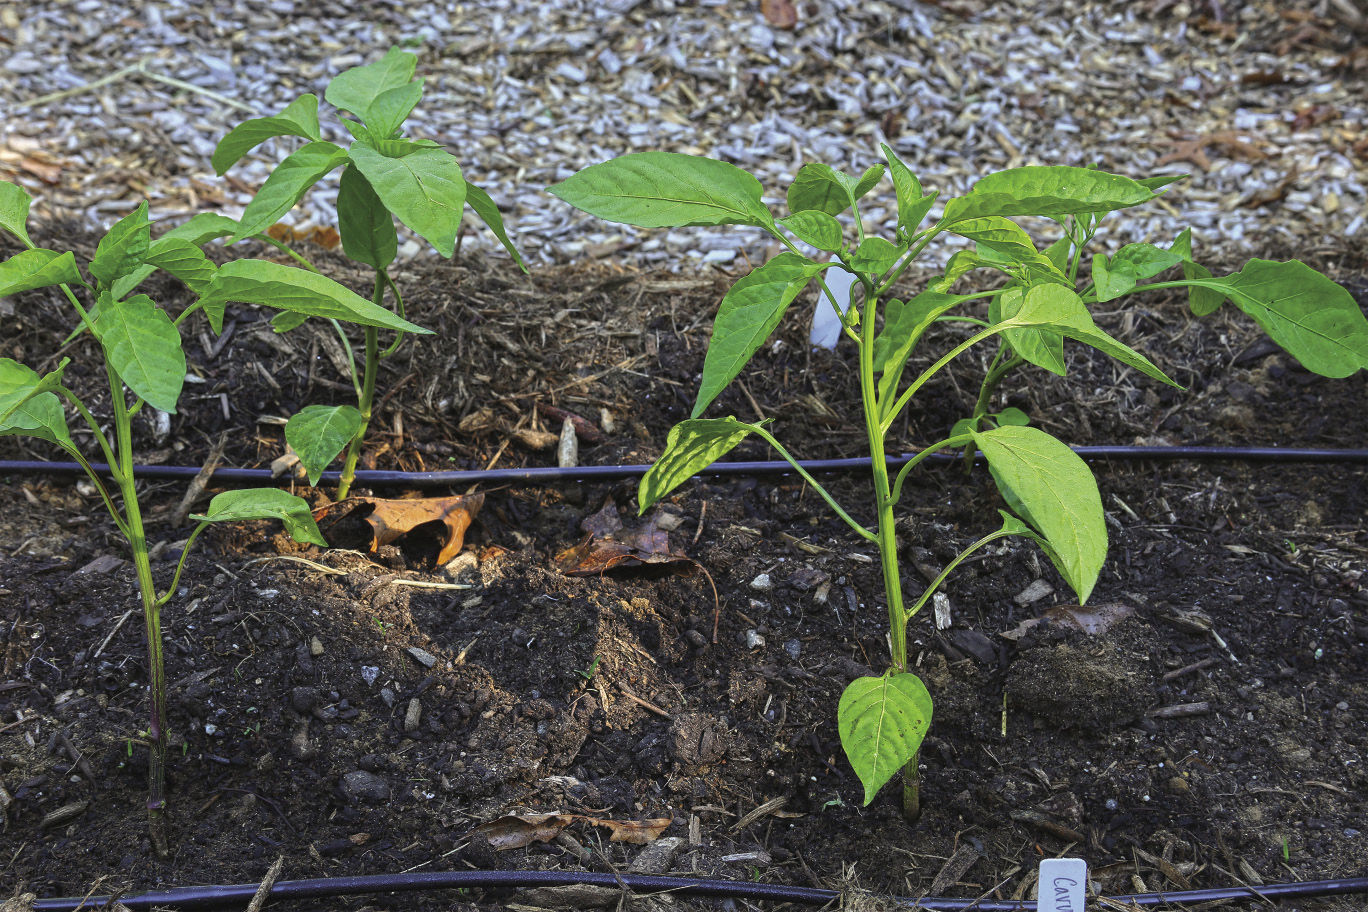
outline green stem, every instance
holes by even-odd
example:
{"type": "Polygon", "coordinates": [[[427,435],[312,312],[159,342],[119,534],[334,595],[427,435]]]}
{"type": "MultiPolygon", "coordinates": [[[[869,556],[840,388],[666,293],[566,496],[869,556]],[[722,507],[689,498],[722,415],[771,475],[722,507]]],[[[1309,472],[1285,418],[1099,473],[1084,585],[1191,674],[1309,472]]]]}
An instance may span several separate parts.
{"type": "MultiPolygon", "coordinates": [[[[380,270],[379,276],[395,297],[397,315],[401,318],[406,318],[405,308],[402,297],[397,286],[387,272],[380,270]]],[[[397,331],[395,340],[380,355],[380,359],[387,359],[397,352],[405,337],[405,333],[397,331]]]]}
{"type": "Polygon", "coordinates": [[[892,502],[896,504],[900,500],[903,485],[910,472],[927,457],[943,449],[955,447],[972,443],[972,437],[966,434],[950,437],[924,449],[902,466],[895,480],[891,495],[892,502]]]}
{"type": "MultiPolygon", "coordinates": [[[[371,418],[379,361],[378,329],[369,325],[365,330],[365,359],[363,380],[358,401],[358,408],[362,417],[359,427],[348,444],[338,488],[338,500],[346,498],[352,485],[361,446],[371,418]]],[[[377,271],[372,298],[378,307],[382,305],[385,286],[381,273],[377,271]]]]}
{"type": "Polygon", "coordinates": [[[150,566],[147,543],[135,486],[130,414],[126,404],[122,380],[108,364],[106,368],[111,388],[118,468],[114,475],[121,491],[127,528],[126,532],[134,564],[145,621],[149,666],[149,693],[150,713],[148,729],[149,765],[147,808],[150,840],[155,853],[164,859],[170,853],[166,828],[165,766],[168,743],[166,701],[166,685],[160,611],[150,566]]]}
{"type": "Polygon", "coordinates": [[[856,533],[868,541],[877,541],[876,536],[851,517],[834,499],[826,489],[811,476],[768,431],[759,425],[747,424],[747,428],[770,444],[783,459],[793,466],[795,470],[856,533]]]}
{"type": "Polygon", "coordinates": [[[876,295],[881,297],[900,278],[902,274],[940,231],[938,227],[933,226],[925,231],[920,238],[914,242],[900,263],[896,265],[876,289],[876,295]]]}
{"type": "MultiPolygon", "coordinates": [[[[1006,345],[1001,344],[985,375],[970,419],[972,430],[977,430],[981,419],[987,415],[991,400],[1001,382],[1009,372],[1025,361],[1016,355],[1004,359],[1004,354],[1008,349],[1006,345]]],[[[974,458],[974,449],[967,446],[963,458],[966,473],[972,469],[974,458]]]]}
{"type": "Polygon", "coordinates": [[[167,589],[156,600],[159,606],[165,605],[173,596],[176,590],[189,554],[198,536],[208,527],[209,523],[201,521],[187,539],[183,549],[171,582],[167,589]]]}
{"type": "Polygon", "coordinates": [[[940,370],[956,357],[977,343],[999,332],[1012,327],[1006,323],[1000,323],[987,328],[965,340],[929,367],[898,397],[892,409],[888,410],[882,424],[882,432],[886,432],[902,409],[909,403],[917,391],[940,370]]]}
{"type": "Polygon", "coordinates": [[[917,615],[931,597],[953,570],[974,552],[996,540],[1010,536],[1018,533],[1005,529],[1001,529],[974,542],[952,560],[934,580],[927,587],[908,613],[908,622],[917,615]]]}
{"type": "Polygon", "coordinates": [[[253,236],[253,239],[264,242],[276,248],[281,252],[292,258],[304,268],[315,273],[321,272],[309,260],[296,252],[287,245],[263,232],[253,236]]]}

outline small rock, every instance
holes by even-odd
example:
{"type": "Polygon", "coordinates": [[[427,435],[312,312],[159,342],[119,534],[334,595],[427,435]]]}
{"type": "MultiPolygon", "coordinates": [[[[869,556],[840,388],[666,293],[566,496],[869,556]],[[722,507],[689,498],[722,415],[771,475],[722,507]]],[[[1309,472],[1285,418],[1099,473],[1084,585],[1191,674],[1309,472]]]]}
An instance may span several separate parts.
{"type": "Polygon", "coordinates": [[[324,646],[319,637],[313,636],[310,640],[309,647],[310,655],[315,658],[324,654],[324,646]]]}
{"type": "Polygon", "coordinates": [[[437,662],[437,658],[429,652],[419,647],[411,647],[407,650],[411,657],[424,666],[431,669],[437,662]]]}
{"type": "Polygon", "coordinates": [[[405,732],[413,732],[419,727],[422,712],[420,700],[416,697],[410,699],[407,708],[403,727],[405,732]]]}
{"type": "Polygon", "coordinates": [[[685,638],[693,648],[701,650],[707,646],[708,641],[706,636],[698,630],[691,629],[686,631],[685,638]]]}
{"type": "Polygon", "coordinates": [[[952,626],[953,620],[952,607],[948,596],[938,591],[932,598],[935,629],[944,630],[952,626]]]}
{"type": "Polygon", "coordinates": [[[392,708],[396,701],[397,695],[393,689],[389,687],[383,687],[380,692],[380,697],[385,702],[386,706],[392,708]]]}
{"type": "Polygon", "coordinates": [[[745,634],[745,643],[747,649],[756,649],[764,646],[766,642],[765,637],[761,635],[754,629],[748,629],[745,634]]]}
{"type": "Polygon", "coordinates": [[[1019,605],[1025,607],[1053,594],[1054,590],[1053,586],[1043,579],[1036,579],[1023,590],[1012,598],[1019,605]]]}
{"type": "Polygon", "coordinates": [[[387,781],[379,775],[363,770],[355,770],[343,776],[340,783],[340,789],[344,798],[350,802],[364,801],[369,802],[379,802],[388,800],[390,796],[390,787],[387,781]]]}
{"type": "Polygon", "coordinates": [[[319,694],[315,688],[304,686],[298,686],[291,689],[290,706],[295,712],[306,715],[312,711],[319,701],[319,694]]]}
{"type": "Polygon", "coordinates": [[[800,640],[796,638],[788,639],[784,644],[784,650],[792,660],[798,660],[801,654],[802,649],[802,645],[800,640]]]}
{"type": "Polygon", "coordinates": [[[1167,780],[1166,785],[1167,790],[1172,793],[1181,795],[1190,793],[1190,784],[1186,777],[1180,776],[1174,776],[1167,780]]]}
{"type": "Polygon", "coordinates": [[[663,837],[643,848],[628,866],[628,874],[660,875],[669,872],[686,841],[683,837],[663,837]]]}
{"type": "Polygon", "coordinates": [[[478,559],[474,553],[467,551],[459,554],[443,566],[443,573],[450,579],[463,582],[474,582],[478,574],[478,559]]]}
{"type": "Polygon", "coordinates": [[[294,758],[301,761],[308,761],[317,755],[317,748],[309,737],[309,721],[306,717],[296,728],[291,737],[289,751],[294,758]]]}
{"type": "Polygon", "coordinates": [[[376,666],[361,665],[360,669],[360,673],[363,680],[368,686],[373,685],[378,678],[380,669],[376,666]]]}
{"type": "Polygon", "coordinates": [[[772,579],[768,573],[761,573],[751,581],[750,586],[753,590],[760,591],[770,591],[773,587],[772,579]]]}

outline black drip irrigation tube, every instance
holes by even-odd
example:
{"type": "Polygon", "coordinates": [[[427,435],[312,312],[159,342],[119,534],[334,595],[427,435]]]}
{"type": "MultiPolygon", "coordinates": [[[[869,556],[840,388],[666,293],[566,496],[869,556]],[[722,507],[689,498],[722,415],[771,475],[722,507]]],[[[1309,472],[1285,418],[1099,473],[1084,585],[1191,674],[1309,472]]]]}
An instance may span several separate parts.
{"type": "MultiPolygon", "coordinates": [[[[425,872],[288,881],[272,884],[268,894],[271,899],[314,899],[327,897],[449,889],[504,889],[588,885],[652,893],[824,905],[840,899],[841,894],[832,890],[738,881],[591,872],[498,870],[482,871],[425,872]]],[[[1107,898],[1120,905],[1151,906],[1246,899],[1273,900],[1368,893],[1368,877],[1241,887],[1227,887],[1116,896],[1107,898]]],[[[260,889],[258,884],[243,884],[176,888],[117,899],[133,912],[166,906],[182,909],[214,909],[249,902],[260,889]]],[[[910,909],[931,912],[1035,912],[1038,904],[1030,900],[996,900],[929,897],[918,899],[898,897],[893,901],[910,909]]],[[[102,897],[39,899],[32,907],[35,912],[71,912],[108,906],[116,897],[102,897]]]]}
{"type": "MultiPolygon", "coordinates": [[[[650,465],[546,467],[418,472],[359,470],[355,473],[356,484],[368,487],[404,487],[421,488],[476,484],[587,482],[636,478],[645,474],[650,465]]],[[[1087,461],[1172,461],[1176,460],[1323,463],[1368,463],[1368,448],[1335,449],[1213,446],[1079,446],[1071,449],[1087,461]]],[[[717,462],[697,474],[713,476],[751,476],[792,474],[795,470],[788,462],[776,461],[717,462]]],[[[0,460],[0,475],[80,475],[84,470],[76,462],[0,460]]],[[[218,484],[246,483],[261,484],[284,483],[288,478],[273,476],[269,469],[216,468],[208,480],[218,484]]],[[[133,468],[135,478],[150,480],[194,479],[203,470],[195,466],[140,465],[133,468]]],[[[813,474],[868,469],[872,461],[867,457],[800,461],[802,468],[813,474]]],[[[926,462],[957,463],[961,456],[937,452],[927,457],[926,462]]],[[[915,456],[908,454],[887,459],[890,469],[900,468],[915,456]]],[[[336,484],[340,472],[324,472],[319,483],[336,484]]],[[[107,464],[90,463],[97,473],[108,474],[107,464]]]]}

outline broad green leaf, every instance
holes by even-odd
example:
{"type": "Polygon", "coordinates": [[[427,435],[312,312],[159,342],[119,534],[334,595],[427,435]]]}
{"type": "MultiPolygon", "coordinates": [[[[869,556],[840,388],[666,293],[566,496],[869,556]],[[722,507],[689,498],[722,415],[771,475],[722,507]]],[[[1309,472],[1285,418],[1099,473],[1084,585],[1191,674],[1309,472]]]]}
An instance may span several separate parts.
{"type": "Polygon", "coordinates": [[[777,220],[779,224],[786,228],[802,241],[820,250],[828,252],[835,252],[841,249],[843,237],[841,225],[835,218],[820,210],[814,209],[796,212],[786,218],[777,220]]]}
{"type": "Polygon", "coordinates": [[[888,301],[884,309],[884,325],[875,339],[872,356],[874,369],[881,372],[878,390],[880,403],[892,403],[906,363],[912,351],[924,332],[938,318],[958,303],[958,297],[927,289],[906,303],[895,299],[888,301]]]}
{"type": "Polygon", "coordinates": [[[1181,262],[1183,258],[1181,254],[1145,243],[1134,243],[1123,246],[1111,259],[1099,254],[1092,259],[1092,274],[1098,302],[1110,301],[1129,292],[1141,281],[1152,277],[1181,262]]]}
{"type": "Polygon", "coordinates": [[[270,519],[279,519],[295,541],[329,547],[318,529],[308,505],[302,498],[279,489],[267,488],[227,491],[214,496],[205,514],[192,514],[191,518],[201,522],[231,522],[270,519]]]}
{"type": "MultiPolygon", "coordinates": [[[[1182,272],[1185,280],[1203,280],[1212,278],[1211,271],[1193,259],[1191,232],[1190,228],[1185,228],[1177,237],[1169,250],[1182,257],[1182,272]]],[[[1198,285],[1188,285],[1188,300],[1191,311],[1197,316],[1205,316],[1220,308],[1226,299],[1224,292],[1198,285]]]]}
{"type": "Polygon", "coordinates": [[[382,140],[391,138],[403,123],[421,98],[423,93],[423,79],[419,78],[407,84],[390,89],[377,96],[364,116],[367,128],[373,139],[382,140]]]}
{"type": "Polygon", "coordinates": [[[1021,256],[1011,256],[986,246],[979,245],[974,251],[962,250],[953,254],[947,264],[944,274],[933,282],[931,287],[938,291],[947,291],[964,275],[976,269],[985,268],[995,269],[1013,277],[1022,285],[1051,284],[1069,285],[1067,277],[1055,267],[1053,263],[1042,254],[1031,255],[1022,250],[1021,256]]]}
{"type": "Polygon", "coordinates": [[[827,267],[786,251],[778,255],[736,282],[724,296],[715,319],[713,334],[706,355],[699,392],[691,416],[696,419],[735,377],[774,330],[787,308],[813,277],[827,267]]]}
{"type": "MultiPolygon", "coordinates": [[[[1028,362],[1063,377],[1067,371],[1063,348],[1063,337],[1059,332],[1035,326],[1004,330],[1003,337],[1014,352],[1028,362]]],[[[990,312],[990,317],[1000,321],[1016,314],[1021,310],[1026,290],[1019,285],[1004,289],[994,300],[990,312]]]]}
{"type": "Polygon", "coordinates": [[[416,67],[417,56],[394,46],[382,58],[371,64],[350,69],[336,76],[328,85],[325,92],[325,101],[370,123],[370,111],[373,104],[382,95],[392,89],[403,87],[412,81],[416,67]]]}
{"type": "Polygon", "coordinates": [[[6,181],[0,181],[0,228],[17,237],[29,248],[33,245],[27,231],[27,219],[32,199],[25,190],[16,184],[6,181]]]}
{"type": "Polygon", "coordinates": [[[1231,301],[1260,325],[1271,339],[1292,355],[1308,370],[1326,377],[1342,378],[1368,367],[1368,321],[1351,294],[1344,288],[1300,261],[1279,262],[1252,258],[1242,269],[1223,280],[1231,301]]]}
{"type": "Polygon", "coordinates": [[[502,216],[493,200],[486,191],[466,180],[466,202],[497,238],[523,272],[528,274],[528,269],[522,257],[507,235],[502,216]]]}
{"type": "Polygon", "coordinates": [[[800,168],[788,190],[786,198],[790,213],[818,211],[834,217],[852,206],[851,189],[853,179],[826,164],[818,163],[807,163],[800,168]]]}
{"type": "Polygon", "coordinates": [[[1155,194],[1142,184],[1127,177],[1091,169],[1066,166],[1025,166],[988,175],[978,181],[965,196],[948,201],[940,224],[947,227],[966,220],[995,215],[1008,217],[1032,215],[1060,218],[1070,215],[1103,213],[1143,203],[1153,198],[1155,194]]]}
{"type": "Polygon", "coordinates": [[[397,235],[392,216],[363,175],[352,165],[342,172],[336,206],[338,214],[340,240],[344,253],[352,259],[382,270],[388,267],[397,254],[397,235]]]}
{"type": "Polygon", "coordinates": [[[444,149],[441,144],[431,140],[396,138],[372,138],[368,141],[363,141],[363,144],[389,158],[401,158],[416,151],[434,149],[444,149]]]}
{"type": "Polygon", "coordinates": [[[1035,245],[1029,234],[1013,221],[1001,216],[988,216],[980,218],[961,221],[948,230],[952,233],[973,240],[978,243],[1009,255],[1025,255],[1037,253],[1035,245]]]}
{"type": "Polygon", "coordinates": [[[886,170],[884,164],[876,164],[866,169],[851,190],[853,198],[857,202],[872,190],[882,178],[886,170]]]}
{"type": "Polygon", "coordinates": [[[230,262],[220,267],[203,299],[206,310],[215,305],[221,310],[223,304],[231,301],[260,305],[304,315],[339,320],[396,331],[429,334],[429,330],[421,328],[326,277],[303,269],[263,260],[245,259],[230,262]]]}
{"type": "Polygon", "coordinates": [[[277,115],[247,120],[235,127],[218,143],[211,157],[211,166],[220,177],[245,155],[257,146],[271,138],[289,135],[316,141],[321,139],[318,117],[318,98],[312,94],[305,94],[292,102],[277,115]]]}
{"type": "Polygon", "coordinates": [[[1068,270],[1070,257],[1073,249],[1072,242],[1067,233],[1051,244],[1042,254],[1062,275],[1068,270]]]}
{"type": "Polygon", "coordinates": [[[117,279],[132,272],[144,262],[151,243],[147,201],[143,201],[135,211],[114,224],[100,241],[88,268],[91,275],[105,286],[109,286],[117,279]]]}
{"type": "Polygon", "coordinates": [[[1002,410],[989,416],[1000,426],[1013,426],[1020,427],[1029,426],[1029,417],[1023,410],[1013,407],[1007,407],[1002,410]]]}
{"type": "Polygon", "coordinates": [[[283,311],[275,314],[270,321],[273,331],[279,335],[290,331],[308,321],[309,315],[287,311],[283,311]]]}
{"type": "Polygon", "coordinates": [[[443,149],[420,148],[400,158],[387,157],[358,142],[351,149],[352,162],[367,180],[385,206],[407,226],[428,241],[443,257],[450,258],[453,254],[466,196],[466,184],[457,160],[443,149]]]}
{"type": "Polygon", "coordinates": [[[304,195],[320,178],[348,161],[347,151],[328,141],[314,141],[303,146],[288,156],[275,168],[245,209],[231,243],[235,243],[266,230],[297,204],[304,195]]]}
{"type": "Polygon", "coordinates": [[[901,247],[881,237],[871,236],[865,239],[849,258],[849,264],[854,270],[873,275],[880,275],[890,269],[906,251],[906,247],[901,247]]]}
{"type": "Polygon", "coordinates": [[[676,424],[668,434],[665,450],[641,479],[638,492],[639,512],[642,513],[676,488],[733,449],[752,431],[751,427],[732,417],[715,419],[687,419],[676,424]]]}
{"type": "MultiPolygon", "coordinates": [[[[167,231],[151,244],[148,257],[155,255],[161,245],[171,241],[186,241],[198,247],[212,240],[232,236],[238,228],[238,223],[233,219],[214,213],[205,212],[197,214],[181,225],[167,231]]],[[[156,267],[145,262],[112,284],[111,291],[115,298],[124,297],[149,277],[156,267]]]]}
{"type": "Polygon", "coordinates": [[[1185,174],[1180,174],[1176,175],[1159,175],[1138,179],[1137,182],[1156,193],[1165,187],[1178,181],[1186,179],[1189,175],[1185,174]]]}
{"type": "Polygon", "coordinates": [[[308,474],[310,485],[317,485],[320,475],[363,427],[366,421],[358,409],[349,405],[332,406],[310,405],[289,418],[285,430],[286,441],[297,453],[308,474]]]}
{"type": "Polygon", "coordinates": [[[55,370],[42,377],[26,366],[8,358],[0,358],[0,436],[29,436],[66,446],[71,444],[64,411],[57,395],[50,390],[60,385],[62,373],[70,360],[65,358],[55,370]]]}
{"type": "Polygon", "coordinates": [[[174,415],[186,372],[186,362],[179,333],[167,314],[145,295],[137,295],[126,300],[102,299],[94,324],[94,330],[104,350],[109,364],[128,388],[154,408],[174,415]]]}
{"type": "Polygon", "coordinates": [[[59,284],[75,285],[82,282],[73,252],[60,253],[40,247],[22,251],[4,262],[0,262],[0,297],[59,284]]]}
{"type": "Polygon", "coordinates": [[[898,226],[908,233],[915,231],[929,209],[935,197],[925,195],[921,183],[911,170],[894,152],[886,143],[879,144],[888,164],[889,173],[894,185],[898,209],[898,226]]]}
{"type": "Polygon", "coordinates": [[[343,125],[355,140],[370,145],[374,147],[376,140],[364,123],[344,117],[340,118],[343,125]]]}
{"type": "MultiPolygon", "coordinates": [[[[1073,290],[1048,284],[1030,287],[1021,298],[1019,306],[1004,293],[1001,297],[1002,316],[1011,322],[1038,327],[1088,345],[1152,378],[1178,388],[1182,388],[1144,356],[1115,339],[1097,327],[1083,302],[1073,290]]],[[[1008,330],[1007,337],[1016,349],[1012,331],[1008,330]]],[[[1026,357],[1026,353],[1018,349],[1019,353],[1026,357]]]]}
{"type": "Polygon", "coordinates": [[[984,455],[998,488],[1011,510],[1027,521],[1048,542],[1056,568],[1078,597],[1080,604],[1087,602],[1106,557],[1107,535],[1103,511],[1094,476],[1082,459],[1065,445],[1044,432],[1030,427],[1002,426],[989,431],[973,433],[975,444],[984,455]]]}
{"type": "Polygon", "coordinates": [[[197,294],[204,294],[217,269],[199,247],[187,240],[163,237],[153,242],[146,259],[146,264],[161,269],[179,280],[197,294]]]}
{"type": "Polygon", "coordinates": [[[605,220],[649,228],[703,225],[740,224],[769,228],[775,222],[762,200],[762,187],[756,178],[734,165],[709,158],[657,151],[628,154],[584,169],[547,190],[573,206],[605,220]]]}
{"type": "Polygon", "coordinates": [[[838,705],[838,730],[842,746],[851,765],[864,787],[864,804],[868,805],[881,787],[915,758],[930,726],[933,710],[932,700],[923,682],[914,674],[898,673],[879,677],[860,677],[851,682],[843,692],[838,705]]]}

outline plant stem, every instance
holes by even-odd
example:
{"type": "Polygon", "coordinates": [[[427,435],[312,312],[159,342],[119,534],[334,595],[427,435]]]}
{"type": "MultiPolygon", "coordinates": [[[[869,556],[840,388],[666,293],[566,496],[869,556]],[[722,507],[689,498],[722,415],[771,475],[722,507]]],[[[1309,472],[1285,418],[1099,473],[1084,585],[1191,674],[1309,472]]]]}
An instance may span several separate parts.
{"type": "MultiPolygon", "coordinates": [[[[891,664],[895,673],[906,673],[907,667],[906,625],[907,617],[903,602],[892,497],[885,453],[885,430],[881,421],[873,359],[877,298],[872,287],[866,287],[866,301],[861,326],[860,375],[863,411],[871,458],[877,525],[876,539],[888,606],[891,664]]],[[[915,754],[903,770],[903,814],[910,822],[920,815],[918,763],[915,754]]]]}
{"type": "Polygon", "coordinates": [[[134,479],[130,413],[126,404],[123,382],[113,368],[107,366],[113,410],[117,464],[111,464],[111,470],[122,494],[126,532],[134,564],[145,621],[149,666],[149,721],[148,728],[149,764],[147,808],[150,840],[157,857],[165,858],[170,853],[166,827],[165,767],[168,742],[166,710],[166,684],[159,604],[151,571],[147,545],[134,479]]]}
{"type": "MultiPolygon", "coordinates": [[[[378,328],[369,326],[365,330],[365,356],[363,380],[358,401],[358,408],[362,416],[362,422],[348,445],[339,483],[338,500],[346,498],[353,482],[360,449],[371,418],[379,361],[378,328]]],[[[374,304],[382,306],[385,284],[382,271],[377,270],[373,295],[374,304]]]]}

